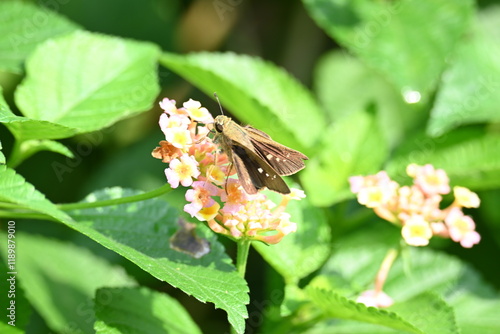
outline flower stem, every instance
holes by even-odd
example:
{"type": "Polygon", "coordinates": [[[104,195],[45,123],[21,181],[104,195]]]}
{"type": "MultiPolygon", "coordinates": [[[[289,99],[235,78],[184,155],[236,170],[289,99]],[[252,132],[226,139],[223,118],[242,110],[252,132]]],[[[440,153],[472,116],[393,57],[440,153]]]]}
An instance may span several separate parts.
{"type": "Polygon", "coordinates": [[[152,191],[140,194],[119,198],[99,201],[91,202],[81,202],[77,203],[61,204],[57,205],[59,209],[66,211],[77,209],[82,209],[99,207],[108,206],[141,201],[157,197],[166,193],[172,190],[171,186],[168,183],[163,186],[152,191]]]}
{"type": "MultiPolygon", "coordinates": [[[[247,261],[249,252],[250,244],[250,240],[243,238],[237,241],[237,255],[236,264],[237,270],[240,275],[240,276],[244,278],[245,274],[247,261]]],[[[231,334],[237,334],[235,328],[231,326],[231,334]]]]}
{"type": "Polygon", "coordinates": [[[13,219],[17,218],[20,219],[33,219],[44,220],[57,221],[56,219],[52,217],[47,215],[34,212],[16,212],[10,211],[0,210],[0,218],[13,219]]]}
{"type": "Polygon", "coordinates": [[[393,264],[399,253],[398,249],[391,248],[387,253],[377,274],[375,281],[375,289],[376,293],[380,292],[383,290],[383,286],[387,278],[389,272],[393,264]]]}
{"type": "MultiPolygon", "coordinates": [[[[62,204],[56,205],[60,210],[67,211],[78,209],[94,208],[142,201],[160,196],[172,190],[169,184],[163,186],[149,192],[130,196],[107,200],[91,202],[85,202],[62,204]]],[[[53,217],[37,212],[29,208],[25,205],[15,204],[17,203],[0,202],[0,217],[11,218],[39,219],[42,220],[55,220],[53,217]]]]}
{"type": "Polygon", "coordinates": [[[250,240],[244,239],[245,238],[241,239],[237,242],[237,257],[236,264],[237,270],[240,275],[240,276],[244,278],[245,274],[248,256],[249,252],[250,244],[250,240]]]}

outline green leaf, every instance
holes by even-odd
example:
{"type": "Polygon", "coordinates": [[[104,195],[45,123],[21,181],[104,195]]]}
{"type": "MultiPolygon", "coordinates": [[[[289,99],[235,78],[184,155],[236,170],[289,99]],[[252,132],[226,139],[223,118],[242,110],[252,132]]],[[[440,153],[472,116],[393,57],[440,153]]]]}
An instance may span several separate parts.
{"type": "MultiPolygon", "coordinates": [[[[384,286],[384,290],[396,303],[388,310],[396,313],[401,317],[426,333],[432,333],[431,329],[425,327],[439,324],[433,317],[438,315],[447,319],[442,325],[447,328],[454,323],[452,313],[456,313],[456,321],[461,328],[472,327],[474,323],[484,322],[484,328],[498,326],[498,318],[493,316],[494,312],[498,315],[499,295],[479,275],[465,264],[453,257],[440,252],[419,248],[411,248],[406,264],[400,257],[394,262],[384,286]],[[424,316],[417,312],[424,311],[427,304],[435,309],[429,314],[424,316]],[[451,314],[448,307],[441,299],[454,308],[451,314]],[[418,323],[419,319],[426,320],[426,324],[418,323]],[[469,312],[471,316],[461,317],[469,312]],[[486,298],[491,299],[487,303],[486,298]]],[[[353,298],[359,295],[361,291],[371,289],[378,269],[388,249],[386,233],[378,234],[381,228],[373,226],[373,228],[344,239],[337,245],[337,251],[323,267],[320,274],[312,280],[309,287],[329,291],[353,298]]],[[[335,333],[353,332],[360,333],[379,333],[378,327],[363,325],[360,329],[360,324],[342,321],[336,323],[330,332],[335,333]]],[[[437,333],[447,332],[442,328],[437,333]]],[[[329,328],[330,324],[323,325],[329,328]]]]}
{"type": "Polygon", "coordinates": [[[376,121],[380,128],[385,130],[381,133],[391,146],[398,145],[405,135],[405,131],[412,129],[423,115],[416,107],[405,102],[400,94],[378,73],[367,67],[360,61],[344,52],[334,51],[327,54],[321,58],[315,70],[315,90],[321,103],[335,121],[361,110],[366,110],[368,106],[376,105],[376,121]]]}
{"type": "Polygon", "coordinates": [[[17,174],[13,169],[8,168],[4,165],[0,165],[0,201],[17,204],[23,208],[46,214],[60,221],[71,222],[71,218],[57,208],[53,203],[46,199],[44,195],[37,190],[21,176],[17,174]]]}
{"type": "MultiPolygon", "coordinates": [[[[318,269],[326,260],[330,253],[330,229],[325,216],[322,211],[317,208],[312,207],[306,198],[299,201],[292,201],[287,205],[286,212],[291,215],[290,220],[297,224],[297,231],[286,236],[276,245],[268,245],[261,243],[253,243],[253,245],[266,261],[278,272],[283,276],[287,284],[297,284],[300,279],[308,275],[318,269]]],[[[279,203],[279,199],[280,195],[269,193],[271,199],[276,198],[275,203],[279,203]]]]}
{"type": "Polygon", "coordinates": [[[319,206],[327,206],[354,196],[349,189],[348,178],[354,175],[376,173],[388,154],[387,144],[377,126],[374,116],[364,112],[356,112],[339,120],[327,129],[322,135],[322,141],[318,146],[322,148],[317,155],[309,162],[307,168],[299,175],[312,204],[319,206]]]}
{"type": "Polygon", "coordinates": [[[455,46],[467,28],[473,12],[473,1],[430,0],[383,1],[360,0],[356,1],[338,0],[302,0],[313,19],[333,38],[358,56],[370,66],[380,71],[394,83],[403,96],[413,91],[420,92],[424,101],[428,100],[455,46]]]}
{"type": "Polygon", "coordinates": [[[29,140],[21,143],[21,149],[26,152],[27,155],[31,155],[37,152],[45,150],[61,154],[72,159],[74,156],[73,152],[69,150],[66,146],[58,142],[50,140],[29,140]]]}
{"type": "MultiPolygon", "coordinates": [[[[218,242],[216,237],[206,226],[199,224],[197,228],[197,234],[209,240],[211,249],[210,253],[198,259],[171,249],[168,241],[178,227],[177,222],[179,214],[164,201],[157,199],[152,199],[135,203],[89,209],[75,210],[71,212],[71,216],[79,222],[70,226],[108,248],[128,259],[155,277],[166,282],[203,302],[211,302],[228,313],[229,321],[238,333],[243,333],[245,325],[244,319],[248,316],[245,306],[249,301],[247,284],[244,279],[240,277],[230,259],[225,253],[222,245],[218,242]]],[[[90,194],[84,201],[89,202],[119,198],[137,193],[119,188],[112,188],[90,194]]]]}
{"type": "Polygon", "coordinates": [[[70,158],[74,157],[73,153],[65,146],[58,142],[50,140],[29,140],[25,141],[19,142],[18,152],[12,154],[9,158],[9,162],[8,166],[13,168],[32,155],[38,152],[43,151],[49,151],[62,154],[70,158]]]}
{"type": "Polygon", "coordinates": [[[96,316],[98,319],[94,327],[97,333],[127,333],[131,334],[152,333],[186,334],[201,334],[200,330],[187,312],[178,301],[168,295],[144,288],[115,288],[113,289],[106,288],[97,290],[96,299],[96,316]]]}
{"type": "Polygon", "coordinates": [[[458,129],[441,137],[433,138],[422,136],[411,139],[406,146],[388,162],[386,169],[389,174],[402,178],[405,174],[406,166],[410,163],[424,164],[429,163],[446,171],[452,184],[477,189],[492,189],[500,186],[500,134],[493,132],[484,132],[484,130],[467,128],[468,129],[458,129]]]}
{"type": "Polygon", "coordinates": [[[457,326],[454,311],[444,300],[432,293],[424,293],[402,303],[397,303],[387,309],[397,314],[410,323],[421,330],[422,332],[432,334],[456,334],[461,333],[457,326]]]}
{"type": "Polygon", "coordinates": [[[283,70],[270,63],[258,58],[230,53],[198,53],[182,56],[169,53],[164,53],[160,60],[161,64],[174,71],[211,96],[216,91],[223,105],[227,106],[235,116],[242,121],[250,124],[269,134],[273,139],[286,145],[307,152],[317,140],[325,121],[323,113],[308,90],[283,70]]]}
{"type": "Polygon", "coordinates": [[[393,312],[388,311],[371,307],[367,307],[363,304],[357,303],[337,294],[332,291],[323,290],[310,287],[305,289],[315,305],[319,307],[327,317],[361,321],[384,326],[413,333],[425,333],[393,312]]]}
{"type": "Polygon", "coordinates": [[[0,86],[0,123],[4,123],[7,128],[13,133],[17,140],[21,141],[33,139],[54,139],[70,137],[77,133],[76,129],[45,121],[36,120],[25,117],[18,116],[12,113],[2,94],[2,89],[0,86]]]}
{"type": "Polygon", "coordinates": [[[500,297],[497,295],[496,299],[482,297],[469,293],[460,293],[451,303],[454,307],[456,311],[457,322],[462,330],[462,334],[473,334],[477,333],[486,334],[495,334],[500,332],[500,320],[498,316],[500,313],[500,297]]]}
{"type": "MultiPolygon", "coordinates": [[[[94,322],[93,299],[96,289],[103,286],[122,286],[133,285],[134,283],[121,268],[112,266],[89,251],[68,242],[64,242],[48,239],[43,237],[16,232],[16,268],[20,282],[24,288],[27,298],[52,329],[61,332],[93,333],[92,326],[94,322]]],[[[4,240],[7,236],[1,235],[4,240]]],[[[3,253],[4,259],[7,254],[3,253]]]]}
{"type": "Polygon", "coordinates": [[[500,52],[500,40],[496,35],[500,27],[500,7],[492,7],[479,16],[478,21],[467,38],[460,45],[453,60],[452,64],[444,74],[442,80],[442,84],[435,101],[428,127],[428,133],[433,136],[441,135],[445,132],[460,125],[474,123],[500,120],[500,114],[498,110],[500,99],[498,92],[500,85],[500,60],[498,56],[500,52]]]}
{"type": "Polygon", "coordinates": [[[15,1],[4,1],[0,3],[0,37],[0,69],[17,73],[21,73],[23,63],[27,57],[35,48],[40,43],[50,38],[68,33],[78,29],[78,26],[72,22],[44,7],[38,7],[27,2],[15,1]]]}
{"type": "Polygon", "coordinates": [[[47,121],[30,119],[31,118],[17,116],[13,114],[10,115],[0,108],[0,123],[4,123],[7,128],[12,132],[16,139],[21,141],[35,139],[58,139],[70,137],[78,133],[77,129],[68,127],[47,121]]]}
{"type": "Polygon", "coordinates": [[[435,295],[430,293],[425,293],[417,296],[410,300],[396,304],[387,309],[366,308],[363,304],[356,303],[338,295],[333,294],[328,291],[324,291],[316,289],[307,289],[307,291],[314,291],[313,300],[320,301],[320,307],[331,317],[352,320],[339,322],[324,331],[331,333],[395,333],[392,331],[387,331],[378,326],[384,326],[413,333],[444,334],[456,334],[460,333],[455,320],[453,309],[441,299],[435,295]],[[318,291],[326,295],[322,296],[317,295],[318,291]],[[367,323],[375,324],[369,326],[367,323]],[[356,321],[364,322],[365,324],[360,323],[356,321]]]}
{"type": "Polygon", "coordinates": [[[43,120],[78,129],[78,132],[88,132],[98,130],[112,124],[121,119],[149,109],[159,91],[156,73],[156,64],[159,52],[157,47],[148,43],[138,42],[80,31],[46,42],[37,48],[27,61],[27,75],[16,91],[15,97],[16,103],[24,115],[32,119],[43,120]]]}

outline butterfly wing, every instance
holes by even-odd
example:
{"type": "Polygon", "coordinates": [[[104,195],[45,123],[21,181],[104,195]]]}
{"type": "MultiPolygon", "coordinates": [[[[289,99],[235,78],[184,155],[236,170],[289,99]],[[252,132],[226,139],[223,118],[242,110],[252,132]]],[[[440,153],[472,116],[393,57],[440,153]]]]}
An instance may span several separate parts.
{"type": "Polygon", "coordinates": [[[271,190],[284,194],[290,193],[290,189],[284,181],[269,164],[254,152],[241,146],[233,145],[232,150],[232,159],[237,171],[238,177],[245,191],[249,194],[255,194],[262,188],[266,187],[271,190]]]}
{"type": "Polygon", "coordinates": [[[265,133],[250,126],[246,126],[245,128],[250,135],[250,140],[254,148],[256,154],[264,160],[280,175],[291,175],[306,167],[303,160],[308,160],[308,157],[300,152],[287,147],[272,140],[270,136],[265,133]]]}

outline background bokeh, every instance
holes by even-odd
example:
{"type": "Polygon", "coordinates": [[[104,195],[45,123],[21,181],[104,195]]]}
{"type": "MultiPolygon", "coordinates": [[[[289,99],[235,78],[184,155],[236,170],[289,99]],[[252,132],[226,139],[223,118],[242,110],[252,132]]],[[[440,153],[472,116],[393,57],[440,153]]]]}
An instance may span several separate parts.
{"type": "MultiPolygon", "coordinates": [[[[228,1],[200,0],[196,1],[154,0],[135,1],[131,0],[76,0],[54,1],[44,0],[37,2],[54,10],[90,31],[154,42],[166,51],[180,53],[195,51],[227,51],[258,56],[284,68],[306,86],[313,89],[317,66],[327,51],[336,50],[347,53],[313,21],[300,1],[232,0],[228,1]]],[[[157,105],[152,110],[122,121],[107,129],[61,141],[75,153],[76,158],[70,162],[66,157],[50,152],[38,153],[18,167],[17,171],[52,201],[58,203],[78,201],[93,190],[114,186],[138,189],[147,191],[165,184],[164,163],[151,157],[151,151],[163,137],[157,123],[161,111],[157,105]],[[54,161],[70,166],[70,171],[58,176],[53,167],[54,161]]],[[[114,253],[81,235],[61,225],[37,221],[23,221],[19,229],[75,242],[88,248],[111,261],[122,265],[143,284],[173,295],[183,303],[195,321],[217,333],[226,329],[226,316],[223,311],[214,310],[212,304],[203,304],[162,282],[158,281],[114,253]]],[[[470,262],[496,289],[500,288],[500,266],[492,266],[492,257],[498,257],[500,237],[500,190],[481,190],[482,206],[474,212],[477,229],[482,236],[481,244],[471,249],[464,249],[454,243],[444,243],[435,245],[470,262]]],[[[255,252],[251,251],[247,277],[249,282],[252,302],[249,306],[249,313],[263,307],[259,304],[266,292],[282,285],[281,277],[255,252]]],[[[159,78],[162,88],[158,100],[166,96],[180,102],[191,98],[198,100],[214,114],[218,114],[218,106],[212,99],[166,68],[159,67],[159,78]]],[[[360,209],[356,202],[350,201],[327,209],[338,225],[332,224],[334,237],[340,238],[345,233],[370,227],[377,218],[369,213],[362,221],[352,225],[342,213],[360,209]]],[[[8,102],[12,102],[13,89],[22,77],[0,72],[0,82],[5,88],[4,93],[8,102]]],[[[7,156],[14,140],[5,128],[0,125],[2,143],[7,156]]],[[[477,1],[478,8],[486,9],[499,1],[477,1]]],[[[234,255],[234,245],[223,240],[230,254],[234,255]]],[[[179,199],[174,191],[170,196],[174,201],[179,199]]],[[[39,319],[39,328],[43,328],[43,320],[39,319]]]]}

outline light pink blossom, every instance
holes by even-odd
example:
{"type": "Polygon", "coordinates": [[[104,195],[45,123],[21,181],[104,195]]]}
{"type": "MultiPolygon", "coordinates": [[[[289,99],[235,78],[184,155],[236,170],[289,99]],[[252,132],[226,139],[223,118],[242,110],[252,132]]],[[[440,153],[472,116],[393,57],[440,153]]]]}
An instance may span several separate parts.
{"type": "Polygon", "coordinates": [[[175,159],[170,162],[169,168],[166,169],[165,172],[168,182],[172,188],[177,188],[180,182],[184,187],[190,186],[193,182],[193,177],[196,178],[201,174],[198,168],[198,162],[191,157],[184,153],[179,159],[175,159]]]}

